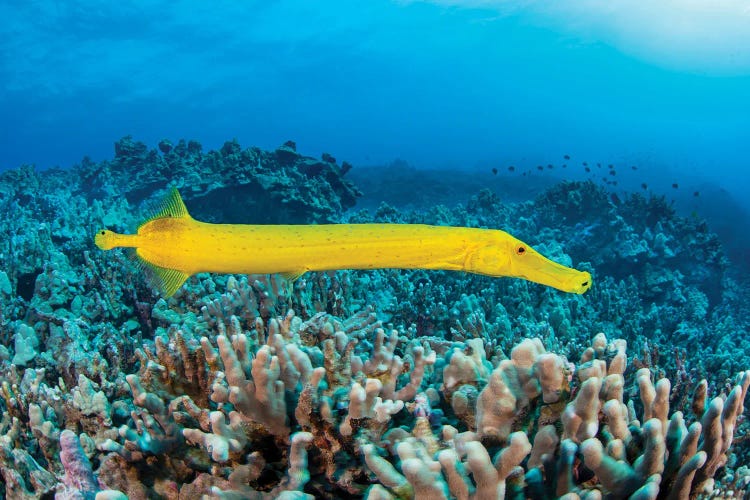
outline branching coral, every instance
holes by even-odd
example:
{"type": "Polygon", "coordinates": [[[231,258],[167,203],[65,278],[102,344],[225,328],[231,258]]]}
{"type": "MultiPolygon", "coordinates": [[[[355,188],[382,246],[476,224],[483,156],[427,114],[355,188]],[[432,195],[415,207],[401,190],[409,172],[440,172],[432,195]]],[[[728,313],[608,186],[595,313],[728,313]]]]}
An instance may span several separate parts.
{"type": "MultiPolygon", "coordinates": [[[[412,497],[417,498],[483,498],[489,495],[534,495],[538,497],[607,495],[652,498],[668,490],[677,495],[708,494],[717,488],[714,477],[730,458],[732,439],[750,381],[750,372],[744,372],[728,393],[708,399],[708,384],[700,383],[691,405],[694,421],[687,425],[683,411],[670,411],[671,384],[665,378],[654,380],[654,372],[643,367],[632,376],[633,388],[628,389],[626,343],[597,334],[575,365],[559,354],[547,352],[539,338],[521,340],[504,360],[499,351],[491,363],[481,337],[454,343],[408,340],[400,329],[384,330],[367,310],[344,321],[320,314],[305,322],[291,313],[243,328],[237,316],[210,319],[201,339],[174,327],[138,354],[140,372],[126,376],[133,405],[116,441],[99,432],[87,453],[98,457],[101,487],[126,489],[123,479],[112,475],[113,453],[125,459],[122,472],[142,481],[149,461],[158,460],[175,472],[177,490],[211,492],[215,497],[305,494],[320,494],[328,488],[336,495],[364,495],[370,498],[412,497]]],[[[107,426],[123,418],[122,406],[82,375],[69,397],[47,387],[38,372],[35,377],[4,386],[6,407],[30,418],[31,434],[25,435],[19,419],[9,420],[5,453],[27,463],[20,476],[10,472],[6,480],[28,489],[28,474],[44,468],[29,455],[17,455],[14,444],[32,437],[51,451],[47,460],[55,460],[59,445],[81,456],[77,437],[57,429],[55,408],[69,407],[107,426]],[[51,398],[63,398],[63,405],[46,402],[51,398]]]]}

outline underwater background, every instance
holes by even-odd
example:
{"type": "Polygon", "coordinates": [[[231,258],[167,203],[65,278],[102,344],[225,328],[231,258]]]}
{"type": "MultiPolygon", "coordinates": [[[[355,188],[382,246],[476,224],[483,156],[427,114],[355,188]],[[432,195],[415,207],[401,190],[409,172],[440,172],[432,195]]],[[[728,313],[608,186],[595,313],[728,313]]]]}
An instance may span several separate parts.
{"type": "Polygon", "coordinates": [[[750,498],[750,428],[745,413],[750,382],[750,200],[750,9],[741,1],[666,0],[658,2],[572,0],[554,3],[510,0],[204,2],[0,1],[0,231],[0,478],[2,498],[370,498],[462,498],[750,498]],[[579,296],[519,279],[420,269],[310,272],[292,282],[279,275],[196,274],[169,299],[162,296],[129,252],[96,248],[93,234],[102,228],[132,234],[174,186],[178,188],[192,217],[204,222],[249,224],[412,223],[503,229],[560,264],[592,273],[593,287],[579,296]]]}

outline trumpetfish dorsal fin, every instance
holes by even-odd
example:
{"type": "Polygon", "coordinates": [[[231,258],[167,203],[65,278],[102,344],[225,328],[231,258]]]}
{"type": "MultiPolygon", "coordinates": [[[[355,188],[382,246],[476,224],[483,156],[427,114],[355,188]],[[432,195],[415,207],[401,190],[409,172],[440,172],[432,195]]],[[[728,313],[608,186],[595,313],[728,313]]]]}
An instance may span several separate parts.
{"type": "MultiPolygon", "coordinates": [[[[180,270],[156,265],[148,261],[141,256],[137,249],[133,254],[136,261],[144,272],[152,286],[156,288],[167,298],[171,297],[184,283],[191,275],[180,270]]],[[[170,218],[191,218],[177,188],[171,187],[167,194],[157,207],[153,215],[142,222],[139,226],[139,231],[147,224],[159,219],[170,218]]]]}
{"type": "Polygon", "coordinates": [[[142,222],[139,227],[139,231],[145,224],[158,219],[167,218],[179,218],[186,217],[190,218],[187,208],[182,199],[177,188],[171,187],[168,193],[162,201],[158,205],[153,215],[142,222]]]}

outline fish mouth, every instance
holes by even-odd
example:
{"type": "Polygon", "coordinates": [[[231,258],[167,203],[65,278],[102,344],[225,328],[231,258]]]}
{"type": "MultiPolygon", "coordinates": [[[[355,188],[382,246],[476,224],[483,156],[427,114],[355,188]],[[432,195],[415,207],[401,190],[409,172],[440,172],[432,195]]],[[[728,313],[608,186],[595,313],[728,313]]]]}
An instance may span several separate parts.
{"type": "Polygon", "coordinates": [[[549,286],[558,290],[570,293],[581,294],[585,293],[592,285],[592,279],[590,273],[586,271],[581,271],[561,265],[540,255],[542,260],[541,265],[532,272],[524,273],[521,277],[530,281],[549,286]]]}
{"type": "Polygon", "coordinates": [[[541,282],[541,283],[565,292],[579,294],[585,293],[591,286],[592,281],[589,273],[575,270],[576,269],[569,269],[570,277],[562,278],[559,276],[551,276],[548,282],[541,282]]]}
{"type": "Polygon", "coordinates": [[[570,284],[568,291],[578,294],[582,294],[589,290],[591,286],[592,282],[591,276],[589,272],[585,272],[576,271],[581,275],[571,279],[570,284]]]}

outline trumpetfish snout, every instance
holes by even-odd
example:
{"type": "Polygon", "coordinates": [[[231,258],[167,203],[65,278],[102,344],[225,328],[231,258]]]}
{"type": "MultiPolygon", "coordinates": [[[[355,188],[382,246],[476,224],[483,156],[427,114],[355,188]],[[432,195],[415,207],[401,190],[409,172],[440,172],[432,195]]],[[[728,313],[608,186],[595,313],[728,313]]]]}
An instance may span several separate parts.
{"type": "Polygon", "coordinates": [[[152,270],[158,286],[166,297],[173,295],[191,275],[201,272],[251,274],[280,273],[294,280],[306,272],[345,269],[410,268],[461,271],[497,277],[517,277],[572,293],[582,294],[591,287],[590,273],[566,267],[548,259],[523,242],[500,230],[409,224],[248,225],[238,224],[213,224],[197,221],[190,216],[176,188],[172,188],[156,214],[141,224],[135,234],[120,234],[104,229],[97,231],[94,241],[102,251],[120,247],[132,248],[143,265],[152,270]]]}

